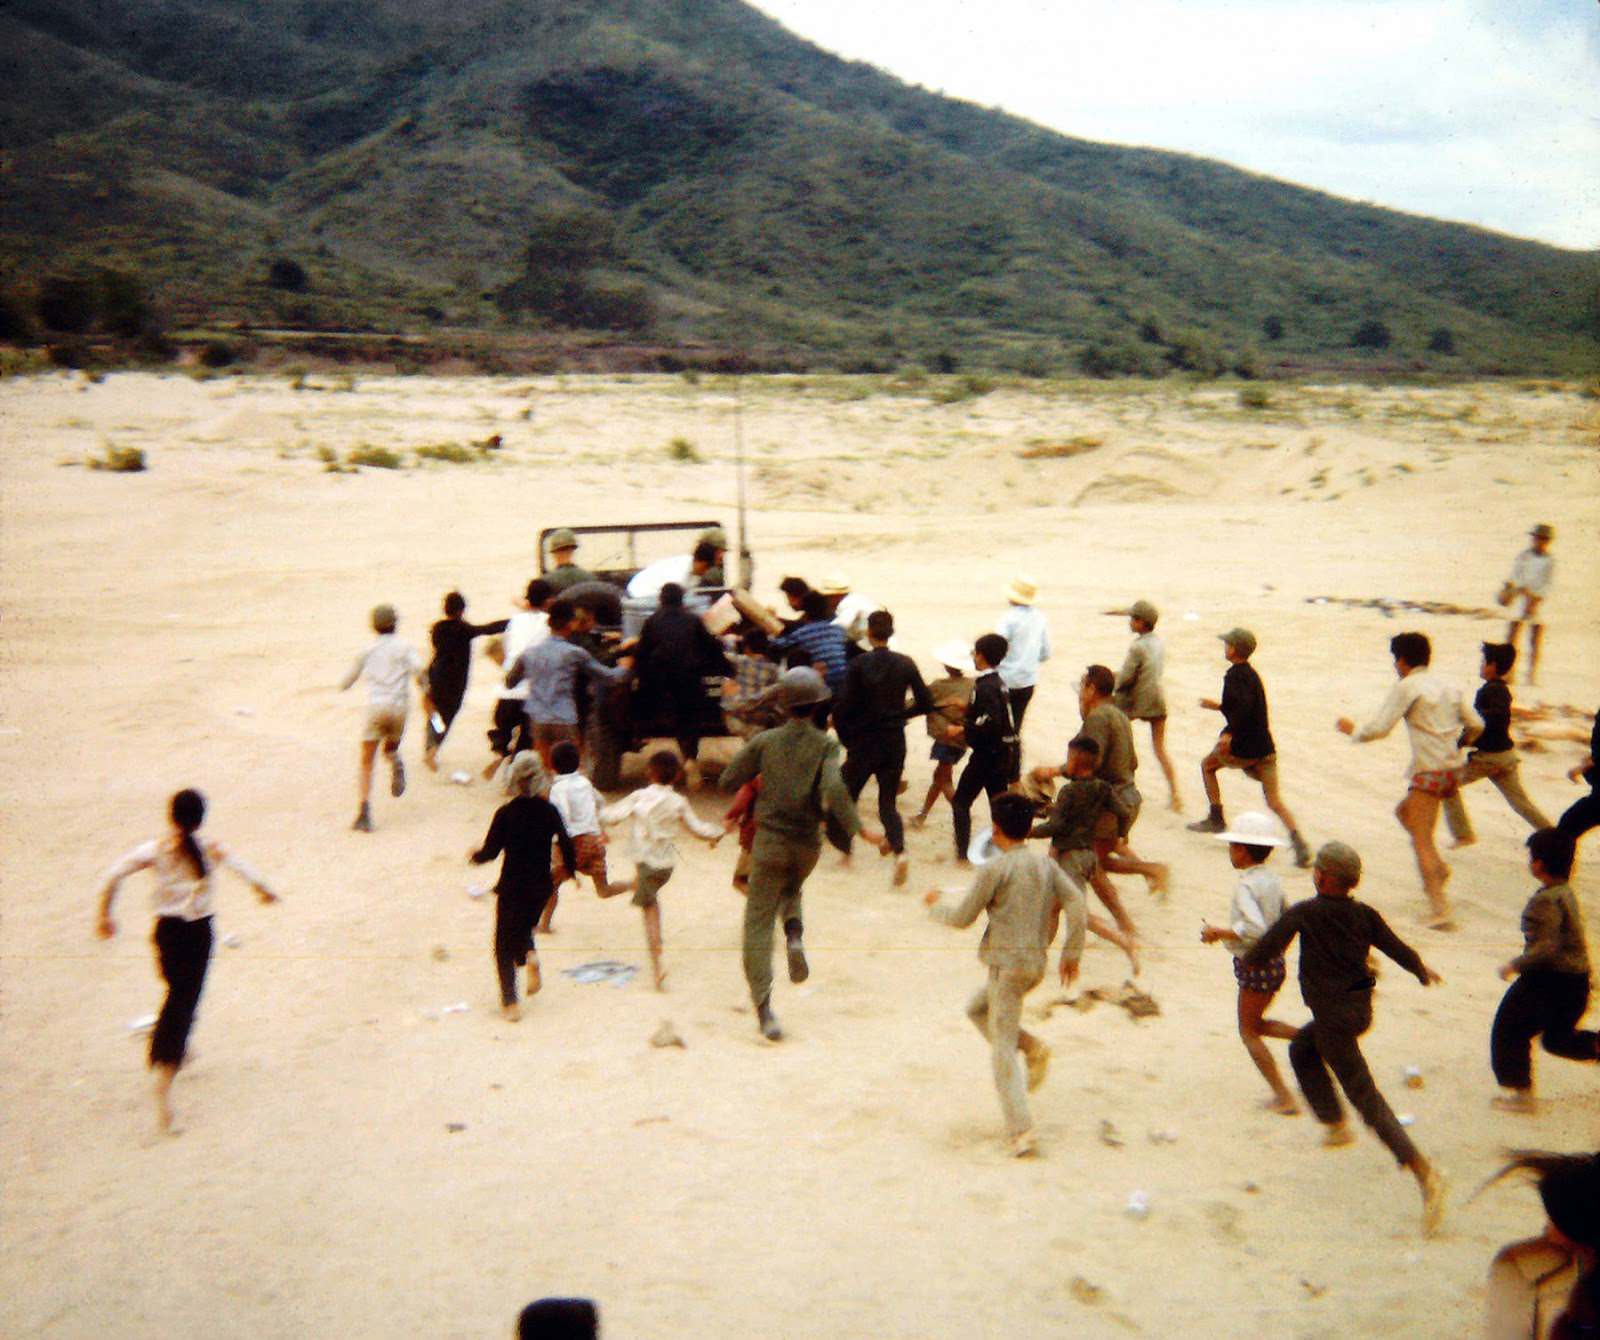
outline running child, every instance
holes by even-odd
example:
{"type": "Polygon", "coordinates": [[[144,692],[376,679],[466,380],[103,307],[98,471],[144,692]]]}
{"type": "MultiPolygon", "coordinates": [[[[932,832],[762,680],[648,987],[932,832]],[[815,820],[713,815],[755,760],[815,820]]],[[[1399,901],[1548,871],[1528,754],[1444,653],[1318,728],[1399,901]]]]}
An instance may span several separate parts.
{"type": "Polygon", "coordinates": [[[537,928],[539,933],[553,934],[553,916],[559,900],[559,889],[569,878],[576,886],[578,874],[587,875],[592,881],[599,896],[606,899],[634,888],[633,881],[614,883],[608,881],[605,838],[601,828],[600,809],[604,802],[590,780],[579,770],[580,756],[578,746],[568,740],[555,745],[551,752],[552,767],[557,775],[549,790],[549,799],[559,812],[576,854],[577,865],[555,864],[552,870],[552,891],[544,906],[537,928]]]}
{"type": "Polygon", "coordinates": [[[1144,720],[1150,728],[1152,748],[1169,788],[1169,810],[1182,812],[1174,767],[1166,751],[1165,734],[1168,713],[1163,684],[1165,654],[1163,641],[1154,632],[1160,614],[1150,601],[1141,599],[1117,614],[1127,614],[1130,629],[1135,635],[1115,682],[1112,702],[1132,720],[1144,720]]]}
{"type": "Polygon", "coordinates": [[[677,756],[667,749],[651,754],[646,769],[650,784],[602,810],[601,818],[609,827],[631,818],[630,853],[636,864],[636,879],[607,889],[597,884],[602,898],[633,889],[633,905],[641,909],[655,988],[663,991],[666,975],[662,963],[663,936],[658,894],[674,872],[678,854],[671,838],[680,825],[714,846],[723,835],[722,827],[698,818],[683,795],[673,788],[681,770],[677,756]]]}
{"type": "Polygon", "coordinates": [[[1114,842],[1117,803],[1109,783],[1094,776],[1099,756],[1099,744],[1085,735],[1069,741],[1064,783],[1058,791],[1049,815],[1032,828],[1029,837],[1050,839],[1050,854],[1081,892],[1091,883],[1117,923],[1115,929],[1091,914],[1087,914],[1087,929],[1119,946],[1128,957],[1134,977],[1139,973],[1136,932],[1130,919],[1109,881],[1095,881],[1099,860],[1097,846],[1114,842]]]}
{"type": "Polygon", "coordinates": [[[957,864],[968,864],[968,849],[971,839],[971,807],[980,791],[990,798],[991,814],[995,797],[1009,786],[1016,774],[1019,745],[1008,696],[996,668],[1006,657],[1008,645],[1004,637],[991,632],[976,639],[971,658],[977,673],[963,727],[965,742],[972,751],[951,800],[957,864]]]}
{"type": "Polygon", "coordinates": [[[431,630],[433,658],[428,668],[423,701],[425,732],[424,763],[430,770],[437,771],[437,751],[448,733],[463,701],[470,673],[471,644],[476,637],[504,633],[510,620],[500,620],[478,625],[465,622],[466,600],[459,591],[450,591],[443,600],[444,618],[434,623],[431,630]]]}
{"type": "Polygon", "coordinates": [[[924,895],[933,918],[960,929],[972,925],[980,912],[988,911],[988,922],[978,952],[988,971],[988,983],[970,999],[967,1012],[977,1030],[991,1042],[993,1072],[1011,1154],[1021,1158],[1035,1153],[1036,1143],[1026,1093],[1044,1082],[1051,1054],[1049,1046],[1020,1027],[1023,999],[1045,976],[1048,948],[1061,912],[1068,923],[1058,971],[1063,985],[1076,978],[1084,942],[1086,919],[1083,896],[1055,862],[1025,846],[1033,821],[1033,804],[1025,797],[1009,793],[993,797],[993,840],[1001,855],[978,869],[967,892],[942,898],[936,888],[924,895]]]}
{"type": "Polygon", "coordinates": [[[1487,777],[1514,811],[1535,831],[1552,825],[1528,796],[1521,783],[1519,760],[1510,733],[1510,721],[1516,713],[1508,680],[1516,659],[1516,648],[1510,643],[1483,643],[1480,677],[1484,682],[1475,695],[1474,708],[1485,724],[1482,732],[1472,744],[1456,793],[1444,799],[1442,809],[1456,848],[1474,844],[1476,837],[1461,794],[1463,788],[1487,777]]]}
{"type": "Polygon", "coordinates": [[[405,793],[406,777],[399,750],[409,708],[409,680],[414,678],[425,687],[422,662],[415,648],[397,638],[397,614],[392,605],[380,604],[371,613],[372,628],[378,635],[376,642],[358,657],[339,688],[343,692],[364,676],[368,684],[368,715],[362,739],[359,772],[360,809],[352,827],[355,831],[372,832],[370,796],[375,755],[381,742],[391,773],[390,795],[398,798],[405,793]]]}
{"type": "Polygon", "coordinates": [[[172,797],[169,809],[171,827],[167,835],[136,847],[107,870],[100,896],[96,935],[109,940],[117,930],[110,911],[122,881],[138,870],[151,869],[155,874],[153,943],[167,993],[150,1037],[148,1063],[155,1074],[154,1091],[159,1129],[164,1133],[174,1132],[174,1116],[170,1101],[171,1085],[185,1058],[188,1038],[205,981],[212,948],[213,870],[226,865],[252,886],[263,904],[277,903],[279,897],[252,871],[214,840],[195,837],[205,816],[206,802],[200,792],[187,788],[172,797]]]}
{"type": "Polygon", "coordinates": [[[1495,1078],[1504,1091],[1492,1101],[1503,1110],[1529,1114],[1537,1110],[1531,1063],[1531,1043],[1538,1036],[1551,1055],[1592,1063],[1600,1061],[1600,1033],[1576,1028],[1587,1008],[1591,989],[1590,962],[1581,908],[1568,882],[1574,862],[1574,842],[1565,834],[1548,826],[1527,838],[1530,872],[1540,885],[1523,909],[1521,923],[1525,950],[1500,968],[1501,979],[1511,982],[1496,1013],[1491,1034],[1491,1057],[1495,1078]]]}
{"type": "Polygon", "coordinates": [[[1358,1043],[1371,1024],[1374,980],[1368,965],[1369,950],[1377,948],[1428,987],[1443,980],[1394,934],[1378,911],[1352,897],[1363,870],[1358,852],[1342,842],[1328,842],[1317,852],[1312,869],[1316,897],[1291,906],[1242,958],[1246,970],[1260,970],[1282,955],[1297,934],[1301,937],[1298,974],[1302,995],[1313,1016],[1289,1044],[1290,1061],[1309,1106],[1326,1128],[1323,1145],[1336,1148],[1354,1142],[1329,1070],[1359,1114],[1395,1157],[1416,1179],[1423,1200],[1423,1235],[1432,1237],[1443,1217],[1445,1182],[1411,1140],[1378,1089],[1358,1043]]]}
{"type": "Polygon", "coordinates": [[[514,1023],[522,1017],[516,986],[515,968],[527,963],[527,995],[540,991],[541,976],[534,936],[535,923],[551,890],[552,841],[559,846],[561,858],[569,870],[576,867],[575,850],[553,803],[531,792],[540,771],[538,756],[531,751],[522,751],[512,761],[507,782],[516,794],[496,811],[482,846],[468,854],[473,864],[484,864],[503,854],[501,874],[495,888],[497,899],[494,953],[504,1018],[514,1023]]]}
{"type": "Polygon", "coordinates": [[[969,674],[974,669],[969,650],[960,641],[950,641],[935,649],[934,655],[944,669],[945,675],[927,685],[933,706],[926,719],[927,732],[933,741],[929,757],[935,762],[934,774],[921,808],[911,821],[914,827],[922,828],[939,797],[952,804],[955,795],[954,770],[966,752],[963,724],[973,691],[973,681],[969,674]]]}
{"type": "Polygon", "coordinates": [[[1281,955],[1259,966],[1248,968],[1243,960],[1253,946],[1281,918],[1287,903],[1277,876],[1264,866],[1275,849],[1290,845],[1272,816],[1248,811],[1237,818],[1230,829],[1214,836],[1227,844],[1230,861],[1239,874],[1230,905],[1229,926],[1202,925],[1201,943],[1223,943],[1232,954],[1233,971],[1238,987],[1237,1019],[1241,1041],[1274,1095],[1266,1105],[1269,1111],[1289,1117],[1300,1112],[1263,1038],[1294,1039],[1298,1029],[1263,1016],[1286,979],[1286,963],[1281,955]]]}

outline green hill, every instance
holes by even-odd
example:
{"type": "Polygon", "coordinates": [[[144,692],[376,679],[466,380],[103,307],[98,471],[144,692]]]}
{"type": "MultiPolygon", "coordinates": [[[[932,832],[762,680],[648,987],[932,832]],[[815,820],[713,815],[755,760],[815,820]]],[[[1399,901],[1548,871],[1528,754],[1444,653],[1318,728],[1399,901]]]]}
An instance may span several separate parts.
{"type": "Polygon", "coordinates": [[[737,0],[196,0],[11,0],[0,6],[0,260],[9,288],[27,295],[48,276],[103,265],[138,274],[176,321],[382,328],[612,327],[653,343],[696,342],[784,350],[846,365],[898,361],[1051,369],[1078,359],[1104,371],[1267,362],[1578,372],[1600,362],[1600,270],[1596,257],[1353,203],[1186,156],[1092,144],[917,89],[812,47],[737,0]]]}

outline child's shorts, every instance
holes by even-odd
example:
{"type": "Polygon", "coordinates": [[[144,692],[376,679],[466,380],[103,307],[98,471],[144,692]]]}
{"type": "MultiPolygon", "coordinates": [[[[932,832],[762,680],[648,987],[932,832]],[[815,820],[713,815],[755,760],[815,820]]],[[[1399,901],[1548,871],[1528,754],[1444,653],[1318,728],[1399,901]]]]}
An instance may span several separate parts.
{"type": "Polygon", "coordinates": [[[1286,960],[1281,955],[1260,965],[1247,966],[1242,958],[1233,957],[1233,969],[1237,984],[1241,989],[1268,995],[1275,994],[1283,985],[1286,979],[1286,960]]]}
{"type": "Polygon", "coordinates": [[[364,743],[399,744],[403,736],[407,714],[404,708],[373,707],[369,710],[362,739],[364,743]]]}
{"type": "Polygon", "coordinates": [[[1448,799],[1456,795],[1459,790],[1462,773],[1460,768],[1416,772],[1411,778],[1410,789],[1441,799],[1448,799]]]}
{"type": "MultiPolygon", "coordinates": [[[[577,873],[587,875],[598,884],[607,882],[606,848],[599,834],[593,833],[576,834],[572,839],[577,866],[577,873]]],[[[568,877],[557,846],[552,863],[552,885],[558,885],[568,877]]]]}
{"type": "Polygon", "coordinates": [[[943,742],[935,742],[931,747],[930,758],[939,763],[953,764],[959,762],[967,751],[965,746],[955,745],[943,742]]]}
{"type": "Polygon", "coordinates": [[[636,887],[631,901],[634,906],[643,908],[657,905],[658,892],[672,876],[673,867],[658,867],[641,864],[637,866],[637,878],[636,887]]]}

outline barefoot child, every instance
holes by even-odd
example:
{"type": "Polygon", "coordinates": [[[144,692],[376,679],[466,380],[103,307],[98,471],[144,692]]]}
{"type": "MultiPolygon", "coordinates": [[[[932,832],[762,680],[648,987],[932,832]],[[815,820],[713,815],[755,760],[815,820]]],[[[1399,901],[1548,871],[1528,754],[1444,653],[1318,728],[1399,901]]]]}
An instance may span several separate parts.
{"type": "Polygon", "coordinates": [[[1521,923],[1525,943],[1524,952],[1501,967],[1500,977],[1511,982],[1496,1013],[1491,1034],[1491,1057],[1495,1077],[1505,1092],[1494,1099],[1494,1105],[1508,1111],[1530,1113],[1537,1109],[1531,1063],[1531,1041],[1541,1035],[1544,1049],[1552,1055],[1592,1063],[1600,1060],[1600,1034],[1576,1028],[1587,1008],[1590,994],[1590,962],[1581,909],[1568,882],[1574,861],[1574,842],[1559,830],[1546,827],[1528,838],[1529,870],[1540,885],[1523,909],[1521,923]]]}
{"type": "Polygon", "coordinates": [[[606,842],[601,830],[600,809],[604,801],[590,780],[579,771],[580,757],[578,747],[570,741],[562,741],[551,750],[551,761],[557,775],[549,790],[549,799],[559,813],[577,856],[576,867],[557,863],[552,869],[552,892],[546,902],[537,927],[538,933],[553,934],[553,917],[559,898],[559,889],[569,878],[576,886],[579,873],[590,876],[599,897],[606,898],[631,890],[634,886],[633,880],[615,884],[607,880],[606,842]]]}
{"type": "Polygon", "coordinates": [[[944,668],[945,676],[927,685],[934,707],[927,715],[926,726],[933,743],[929,757],[935,762],[935,771],[921,808],[912,821],[913,826],[921,829],[941,795],[949,804],[955,799],[954,769],[966,752],[963,724],[973,690],[973,682],[969,675],[973,668],[969,650],[959,640],[941,644],[934,654],[944,668]]]}
{"type": "Polygon", "coordinates": [[[437,771],[437,752],[461,707],[469,678],[472,641],[479,636],[501,634],[506,630],[509,620],[500,620],[480,625],[465,622],[466,599],[457,591],[450,591],[443,600],[444,618],[435,622],[431,630],[433,657],[427,671],[427,685],[423,700],[425,734],[424,763],[431,770],[437,771]]]}
{"type": "Polygon", "coordinates": [[[1474,708],[1484,722],[1484,729],[1473,743],[1456,793],[1442,801],[1444,816],[1456,848],[1472,845],[1477,840],[1461,794],[1465,787],[1487,777],[1514,811],[1535,831],[1552,826],[1547,818],[1529,798],[1521,782],[1519,760],[1510,733],[1510,722],[1519,710],[1514,707],[1508,680],[1516,659],[1516,648],[1508,643],[1483,643],[1480,677],[1484,682],[1475,695],[1474,708]]]}
{"type": "Polygon", "coordinates": [[[1439,930],[1455,929],[1445,888],[1451,872],[1435,848],[1434,833],[1442,801],[1458,792],[1464,761],[1462,743],[1471,743],[1483,732],[1484,722],[1475,709],[1464,702],[1459,691],[1430,672],[1431,644],[1425,634],[1407,631],[1391,638],[1390,650],[1398,680],[1375,718],[1359,729],[1350,718],[1339,718],[1335,727],[1358,744],[1383,738],[1404,718],[1412,748],[1408,791],[1394,812],[1411,839],[1421,881],[1430,906],[1429,928],[1439,930]]]}
{"type": "Polygon", "coordinates": [[[633,889],[633,905],[641,908],[655,987],[663,991],[666,974],[662,965],[663,938],[658,893],[674,872],[678,854],[671,838],[680,824],[714,846],[724,833],[720,826],[698,818],[683,795],[673,788],[680,772],[677,756],[667,749],[651,754],[646,769],[651,784],[604,809],[600,817],[608,827],[631,817],[630,852],[636,863],[636,880],[606,888],[597,883],[602,898],[633,889]]]}
{"type": "Polygon", "coordinates": [[[1174,813],[1182,810],[1174,768],[1165,748],[1165,730],[1168,712],[1162,681],[1164,666],[1164,644],[1154,631],[1160,613],[1150,601],[1139,599],[1126,610],[1116,612],[1128,616],[1130,630],[1135,634],[1122,667],[1116,676],[1113,703],[1132,720],[1143,720],[1149,724],[1153,751],[1169,787],[1169,807],[1174,813]]]}
{"type": "Polygon", "coordinates": [[[1002,854],[979,869],[965,894],[941,896],[936,888],[924,895],[933,918],[960,929],[971,925],[983,910],[989,918],[978,953],[988,970],[988,983],[970,999],[967,1015],[991,1044],[994,1075],[1011,1154],[1021,1158],[1035,1152],[1035,1139],[1025,1093],[1043,1083],[1051,1054],[1047,1044],[1020,1028],[1023,998],[1045,977],[1048,947],[1059,913],[1066,913],[1067,930],[1058,972],[1064,985],[1076,976],[1084,942],[1085,914],[1083,897],[1055,862],[1025,846],[1033,820],[1033,803],[1023,796],[1007,793],[993,798],[993,841],[1002,854]],[[1019,1051],[1026,1061],[1026,1072],[1018,1063],[1019,1051]]]}
{"type": "Polygon", "coordinates": [[[516,989],[515,968],[527,963],[527,992],[530,996],[540,991],[541,977],[534,937],[534,925],[551,890],[551,853],[553,840],[560,848],[561,858],[569,870],[577,867],[574,847],[553,804],[531,792],[540,771],[537,754],[525,750],[514,757],[507,780],[515,796],[496,811],[482,846],[468,855],[473,864],[485,864],[504,853],[500,878],[495,887],[497,902],[494,952],[504,1018],[514,1023],[522,1017],[516,989]]]}
{"type": "Polygon", "coordinates": [[[1289,1048],[1290,1061],[1309,1107],[1327,1129],[1323,1143],[1332,1148],[1354,1142],[1329,1069],[1361,1117],[1417,1182],[1423,1198],[1423,1235],[1432,1237],[1442,1218],[1445,1190],[1443,1179],[1414,1145],[1375,1084],[1358,1042],[1372,1023],[1373,980],[1367,961],[1371,948],[1377,948],[1428,987],[1443,980],[1394,934],[1377,910],[1352,898],[1361,877],[1360,855],[1343,842],[1329,842],[1318,851],[1312,869],[1317,897],[1292,905],[1242,958],[1246,970],[1260,969],[1282,955],[1297,934],[1301,937],[1298,974],[1303,998],[1313,1019],[1298,1031],[1289,1048]]]}
{"type": "Polygon", "coordinates": [[[403,795],[406,785],[404,766],[398,752],[409,708],[409,680],[414,677],[420,685],[425,685],[421,660],[415,649],[397,638],[397,613],[390,604],[376,605],[371,614],[372,627],[379,637],[358,659],[339,687],[343,692],[364,676],[368,682],[369,710],[361,748],[359,774],[360,809],[352,827],[355,831],[372,832],[370,797],[374,761],[380,742],[391,769],[391,793],[395,798],[403,795]]]}
{"type": "Polygon", "coordinates": [[[1232,866],[1241,872],[1233,893],[1228,927],[1202,925],[1201,943],[1225,943],[1233,957],[1233,970],[1238,986],[1237,1024],[1244,1046],[1274,1095],[1267,1110],[1286,1116],[1298,1115],[1298,1109],[1263,1038],[1294,1039],[1298,1029],[1263,1016],[1286,978],[1286,965],[1281,955],[1253,969],[1244,965],[1244,956],[1283,914],[1287,903],[1277,876],[1264,868],[1274,849],[1290,845],[1270,815],[1250,811],[1238,816],[1231,829],[1216,835],[1218,841],[1226,842],[1232,866]]]}
{"type": "MultiPolygon", "coordinates": [[[[1082,894],[1099,869],[1095,842],[1105,840],[1116,827],[1115,802],[1109,783],[1094,777],[1099,751],[1097,743],[1085,735],[1069,741],[1065,782],[1057,794],[1050,814],[1032,828],[1029,837],[1050,839],[1050,854],[1082,894]]],[[[1132,974],[1138,976],[1137,940],[1131,922],[1108,881],[1103,886],[1112,893],[1106,904],[1117,923],[1116,929],[1091,914],[1086,916],[1087,929],[1119,946],[1129,958],[1132,974]]],[[[1095,890],[1106,901],[1098,883],[1095,890]]]]}
{"type": "Polygon", "coordinates": [[[169,1090],[185,1058],[187,1041],[206,976],[212,945],[212,872],[224,864],[252,885],[263,904],[279,901],[263,880],[214,840],[195,838],[205,814],[205,801],[199,792],[187,789],[175,794],[170,803],[171,830],[165,837],[146,842],[123,857],[105,874],[95,932],[100,939],[110,939],[117,930],[110,911],[121,882],[137,870],[152,869],[156,876],[154,946],[167,993],[149,1040],[149,1064],[155,1073],[155,1094],[159,1129],[165,1133],[174,1130],[169,1090]]]}

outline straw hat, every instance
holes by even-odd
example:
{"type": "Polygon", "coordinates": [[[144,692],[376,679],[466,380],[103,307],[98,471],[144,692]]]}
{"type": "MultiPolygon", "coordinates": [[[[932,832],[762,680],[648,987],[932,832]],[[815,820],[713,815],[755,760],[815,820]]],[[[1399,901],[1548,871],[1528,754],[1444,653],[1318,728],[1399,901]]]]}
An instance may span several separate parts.
{"type": "Polygon", "coordinates": [[[1013,603],[1024,605],[1030,605],[1034,603],[1038,592],[1037,586],[1029,577],[1018,575],[1012,579],[1005,592],[1007,600],[1013,603]]]}
{"type": "Polygon", "coordinates": [[[1226,830],[1215,835],[1217,841],[1253,846],[1284,847],[1290,846],[1290,841],[1277,819],[1267,813],[1253,811],[1240,814],[1226,830]]]}
{"type": "Polygon", "coordinates": [[[836,572],[829,575],[812,588],[824,596],[841,596],[850,593],[851,586],[849,578],[836,572]]]}

